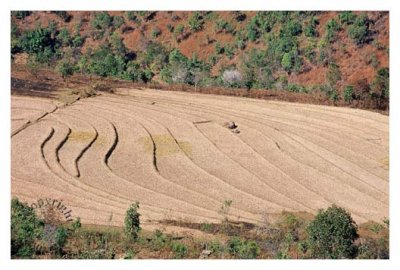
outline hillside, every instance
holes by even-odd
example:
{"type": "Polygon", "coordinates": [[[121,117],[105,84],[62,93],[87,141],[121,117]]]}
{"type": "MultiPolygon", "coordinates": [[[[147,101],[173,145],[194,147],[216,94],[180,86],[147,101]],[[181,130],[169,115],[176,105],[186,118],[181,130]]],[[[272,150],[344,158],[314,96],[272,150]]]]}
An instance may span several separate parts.
{"type": "Polygon", "coordinates": [[[200,88],[222,87],[226,88],[263,89],[292,93],[301,93],[337,105],[383,110],[388,110],[389,90],[389,14],[385,12],[215,12],[208,11],[196,12],[116,12],[47,12],[43,11],[29,12],[17,11],[12,13],[12,54],[14,62],[32,69],[40,67],[54,68],[66,79],[74,73],[116,78],[136,82],[167,84],[185,84],[200,88]]]}

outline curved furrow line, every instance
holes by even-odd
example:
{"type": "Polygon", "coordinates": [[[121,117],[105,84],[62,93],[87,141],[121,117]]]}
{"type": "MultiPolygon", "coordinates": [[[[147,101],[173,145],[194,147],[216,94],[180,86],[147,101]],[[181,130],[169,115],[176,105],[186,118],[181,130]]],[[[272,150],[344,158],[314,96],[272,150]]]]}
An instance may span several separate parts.
{"type": "MultiPolygon", "coordinates": [[[[197,125],[187,121],[185,121],[189,124],[193,125],[200,133],[204,137],[212,144],[214,145],[216,149],[234,163],[255,177],[255,178],[259,180],[262,185],[266,185],[267,187],[278,194],[280,194],[290,201],[294,201],[299,204],[303,206],[306,209],[311,210],[315,210],[317,209],[312,209],[309,207],[305,205],[300,201],[299,200],[295,200],[286,196],[279,192],[272,186],[263,181],[260,177],[256,175],[252,172],[246,168],[244,167],[239,163],[228,156],[217,147],[214,142],[210,141],[208,137],[202,132],[198,129],[197,125]]],[[[182,152],[192,163],[203,171],[204,171],[208,174],[211,174],[210,173],[202,168],[187,155],[181,148],[181,147],[176,139],[169,129],[165,127],[166,129],[174,140],[179,148],[183,151],[182,152]]],[[[152,118],[152,120],[162,125],[162,123],[148,115],[146,116],[152,118]]],[[[168,113],[162,112],[166,115],[168,113]]],[[[218,178],[218,177],[212,174],[213,176],[218,178]]]]}
{"type": "MultiPolygon", "coordinates": [[[[197,165],[197,164],[193,164],[201,170],[205,172],[206,174],[216,178],[220,181],[225,182],[223,183],[230,185],[230,186],[232,185],[215,176],[206,171],[197,165]]],[[[138,117],[132,117],[134,116],[127,114],[123,114],[126,116],[131,118],[135,118],[136,119],[138,117]]],[[[112,110],[105,109],[101,107],[95,106],[97,105],[91,105],[101,109],[110,111],[112,110]]],[[[156,120],[152,119],[152,121],[156,122],[162,126],[163,125],[156,120]]],[[[255,197],[263,200],[266,200],[262,198],[257,196],[255,197]]],[[[116,114],[118,113],[119,115],[122,113],[118,112],[113,112],[116,114]]],[[[255,196],[254,194],[250,194],[248,195],[255,196]]],[[[188,124],[193,124],[190,122],[188,122],[188,124]]],[[[187,155],[183,152],[183,153],[185,156],[187,155]]],[[[240,191],[240,189],[238,189],[236,190],[240,191]]],[[[190,157],[189,160],[193,163],[190,159],[190,157]]],[[[180,146],[178,145],[177,145],[178,147],[180,146]]],[[[235,164],[237,163],[235,162],[234,162],[235,164]]],[[[138,121],[140,120],[135,120],[138,121]]],[[[236,189],[236,187],[234,188],[236,189]]],[[[269,188],[271,188],[270,186],[269,188]]]]}
{"type": "MultiPolygon", "coordinates": [[[[192,208],[198,208],[202,209],[207,212],[210,212],[216,214],[217,212],[193,204],[186,201],[182,201],[179,199],[175,197],[171,197],[170,195],[157,191],[160,195],[165,196],[171,199],[180,201],[182,203],[187,205],[191,205],[192,208]]],[[[115,177],[123,182],[127,183],[128,185],[132,185],[132,182],[126,179],[121,177],[111,170],[104,161],[104,159],[102,159],[102,163],[105,169],[115,177]]],[[[137,185],[134,187],[146,190],[150,192],[152,192],[156,193],[156,191],[147,188],[142,185],[137,185]]],[[[215,219],[215,217],[198,215],[199,217],[215,219]]],[[[104,120],[109,123],[111,122],[105,118],[97,115],[95,116],[104,120]]],[[[86,109],[85,112],[79,111],[80,115],[88,113],[86,109]]],[[[173,211],[178,211],[179,213],[178,209],[173,211]]],[[[185,213],[187,212],[182,212],[185,213]]],[[[257,220],[252,220],[255,221],[257,220]]]]}
{"type": "Polygon", "coordinates": [[[114,124],[111,121],[110,123],[114,131],[115,139],[113,142],[113,143],[110,148],[107,152],[105,156],[104,157],[104,162],[109,168],[108,161],[111,155],[117,146],[119,139],[118,133],[116,128],[114,124]]]}
{"type": "MultiPolygon", "coordinates": [[[[268,115],[246,110],[241,110],[249,115],[260,116],[258,117],[264,120],[271,121],[278,123],[282,123],[282,120],[286,120],[286,124],[289,125],[296,126],[298,128],[311,131],[317,129],[327,135],[332,134],[342,135],[344,133],[337,130],[338,126],[334,127],[330,127],[322,125],[327,122],[318,121],[320,123],[312,123],[308,121],[300,120],[294,120],[290,118],[273,115],[268,114],[268,115]],[[297,123],[303,123],[306,125],[301,125],[297,123]],[[272,120],[271,117],[276,119],[278,120],[272,120]],[[321,126],[323,127],[321,130],[321,126]]],[[[222,112],[227,112],[226,109],[230,113],[236,113],[230,108],[226,108],[222,109],[221,106],[217,107],[207,104],[207,106],[195,104],[192,103],[188,105],[187,103],[179,102],[175,100],[173,101],[166,101],[169,99],[164,99],[156,102],[170,107],[170,103],[186,108],[188,107],[192,109],[196,107],[200,109],[205,109],[209,111],[222,112]]],[[[358,140],[360,139],[364,139],[365,132],[360,131],[360,134],[353,134],[354,129],[346,129],[346,136],[354,138],[358,140]]],[[[364,142],[372,147],[376,147],[377,144],[367,140],[364,142]]],[[[143,103],[137,100],[133,102],[143,103]]],[[[153,99],[149,98],[149,100],[155,100],[153,99]]],[[[349,150],[352,151],[352,149],[349,150]]]]}
{"type": "MultiPolygon", "coordinates": [[[[95,187],[82,185],[82,183],[75,178],[68,174],[68,175],[70,179],[75,181],[70,181],[65,179],[58,173],[54,169],[49,163],[44,152],[44,148],[46,144],[50,139],[50,138],[44,143],[42,143],[41,152],[42,156],[44,157],[43,161],[51,174],[52,174],[60,181],[75,188],[79,191],[80,190],[84,191],[87,194],[91,194],[89,189],[85,187],[93,188],[97,191],[101,190],[96,188],[95,187]]],[[[105,199],[112,205],[114,201],[108,199],[111,194],[110,193],[106,193],[103,195],[96,194],[96,196],[100,197],[104,200],[105,199]]],[[[58,166],[60,166],[61,171],[65,172],[61,165],[57,162],[58,166]]],[[[124,204],[131,201],[127,200],[124,200],[124,204]]],[[[118,201],[119,197],[115,197],[116,201],[118,201]]],[[[55,135],[53,131],[52,136],[55,135]]],[[[96,201],[99,202],[101,201],[96,201]]]]}
{"type": "MultiPolygon", "coordinates": [[[[344,132],[337,132],[338,128],[344,127],[342,125],[333,127],[324,125],[327,122],[319,120],[317,123],[312,123],[299,119],[295,120],[291,118],[283,117],[279,115],[273,115],[245,110],[241,110],[241,112],[246,112],[246,114],[250,114],[254,115],[259,116],[263,119],[267,120],[271,120],[271,117],[278,119],[275,122],[281,123],[280,120],[285,120],[291,122],[299,123],[303,123],[306,125],[297,125],[301,128],[306,129],[311,129],[311,127],[317,128],[323,132],[326,132],[327,134],[332,133],[340,135],[344,132]],[[322,125],[323,129],[320,129],[322,125]]],[[[189,105],[184,102],[180,102],[176,100],[172,100],[167,98],[163,98],[162,100],[158,100],[156,104],[165,104],[166,107],[170,106],[169,103],[182,106],[191,108],[196,107],[205,109],[209,110],[220,111],[218,112],[228,110],[231,114],[233,110],[230,108],[221,108],[221,106],[213,106],[209,104],[204,105],[203,103],[199,103],[203,105],[201,105],[190,103],[189,105]]],[[[360,131],[358,135],[353,133],[357,128],[348,126],[346,130],[346,135],[349,135],[359,139],[360,137],[365,135],[365,131],[359,130],[360,131]]],[[[376,144],[370,141],[364,141],[372,147],[376,147],[376,144]]],[[[138,99],[131,99],[132,101],[141,103],[138,99]]],[[[295,116],[299,117],[299,115],[291,114],[291,115],[295,116]]],[[[155,100],[149,97],[148,100],[155,100]]],[[[268,110],[268,108],[263,108],[264,110],[268,110]]]]}
{"type": "MultiPolygon", "coordinates": [[[[81,149],[73,160],[75,169],[75,173],[69,172],[65,166],[60,162],[60,152],[69,140],[73,130],[71,127],[67,126],[68,130],[68,133],[64,140],[57,146],[56,150],[56,154],[57,160],[62,168],[64,169],[64,171],[74,177],[78,177],[79,178],[81,174],[80,172],[79,165],[78,166],[79,161],[83,156],[86,151],[94,144],[98,137],[98,133],[96,129],[91,125],[89,123],[85,123],[93,130],[94,137],[89,141],[90,142],[81,149]]],[[[64,123],[59,119],[64,116],[72,117],[70,114],[63,112],[56,115],[52,115],[59,121],[57,122],[64,123]]],[[[80,121],[82,120],[78,119],[76,120],[80,121]]]]}
{"type": "MultiPolygon", "coordinates": [[[[234,116],[242,119],[246,119],[244,120],[249,121],[255,122],[259,124],[265,125],[269,127],[266,123],[252,119],[244,117],[238,114],[232,114],[231,112],[231,115],[236,115],[234,116]]],[[[379,178],[384,181],[386,180],[384,179],[367,169],[363,167],[364,168],[359,167],[357,163],[357,165],[358,167],[363,170],[374,176],[379,178]]],[[[283,124],[281,123],[273,120],[267,119],[265,119],[263,120],[273,122],[277,124],[283,124]]],[[[221,114],[223,113],[214,111],[214,113],[220,114],[223,115],[221,114]]],[[[373,161],[367,157],[363,156],[364,159],[367,159],[373,161]]],[[[315,135],[323,139],[325,139],[324,138],[318,135],[315,135]]],[[[358,154],[354,152],[350,150],[350,152],[352,152],[357,155],[359,155],[358,154]]],[[[344,157],[335,153],[337,155],[340,157],[344,158],[344,157]]],[[[323,147],[326,150],[332,152],[332,151],[323,147]]],[[[303,129],[300,127],[295,127],[298,129],[303,129]]],[[[339,143],[337,147],[341,147],[339,143]]],[[[353,174],[354,177],[359,178],[358,176],[354,176],[353,174]]],[[[191,106],[192,109],[195,106],[191,106]]],[[[204,113],[204,108],[202,110],[204,113]]],[[[359,180],[363,181],[360,179],[359,179],[359,180]]],[[[351,162],[350,160],[349,162],[351,162]]],[[[193,109],[192,110],[193,112],[193,109]]]]}
{"type": "MultiPolygon", "coordinates": [[[[169,183],[173,185],[176,185],[182,188],[189,190],[190,192],[194,192],[203,195],[201,196],[205,196],[209,197],[209,195],[207,194],[199,193],[198,191],[190,189],[184,186],[183,186],[171,181],[160,175],[161,178],[165,180],[169,183]]],[[[108,111],[109,111],[115,114],[121,115],[121,113],[119,112],[112,112],[112,110],[104,109],[106,108],[96,106],[91,104],[91,106],[98,107],[96,108],[108,111]]],[[[235,190],[241,193],[247,193],[235,187],[233,187],[235,190]]],[[[125,114],[128,118],[133,118],[131,115],[125,114]]],[[[215,201],[216,203],[216,205],[221,203],[222,202],[215,201]]],[[[249,194],[250,196],[254,196],[255,195],[249,194]]],[[[260,199],[262,198],[255,197],[255,198],[260,199]]],[[[229,185],[230,184],[226,183],[223,181],[224,183],[229,185]]],[[[143,126],[140,122],[139,124],[142,126],[143,126]]],[[[215,199],[211,198],[209,199],[213,200],[215,199]]],[[[261,199],[265,201],[267,200],[263,199],[261,199]]],[[[246,219],[249,219],[247,216],[246,219]]],[[[270,202],[274,204],[276,203],[270,202]]],[[[221,181],[220,179],[217,180],[221,181]]],[[[234,207],[231,208],[234,209],[234,207]]],[[[139,120],[134,120],[137,121],[139,120]]],[[[285,208],[288,209],[290,208],[285,208]]],[[[249,213],[251,212],[246,212],[249,213]]],[[[158,192],[160,192],[159,190],[158,192]]],[[[241,211],[243,211],[242,209],[241,211]]]]}
{"type": "MultiPolygon", "coordinates": [[[[309,164],[307,164],[303,162],[297,158],[288,154],[286,151],[282,151],[282,155],[286,156],[286,159],[292,160],[296,162],[301,166],[303,166],[322,174],[322,175],[326,175],[330,178],[334,177],[337,178],[337,175],[326,174],[326,171],[322,171],[322,170],[316,167],[309,164]]],[[[383,196],[387,196],[387,194],[386,194],[380,190],[366,182],[362,181],[360,182],[364,184],[379,194],[377,194],[377,197],[370,195],[374,200],[377,200],[385,204],[388,202],[381,197],[383,196]]],[[[272,138],[270,138],[266,137],[263,133],[256,128],[254,127],[249,127],[249,129],[252,129],[258,131],[258,136],[264,137],[266,141],[267,140],[272,138]]],[[[345,174],[346,174],[354,178],[357,178],[350,174],[349,174],[345,171],[331,162],[328,163],[332,165],[345,174]]],[[[329,162],[319,155],[314,151],[312,151],[305,147],[304,145],[300,144],[301,145],[310,152],[311,152],[327,162],[329,162]]],[[[352,188],[362,193],[365,193],[356,186],[354,186],[350,185],[352,188]]],[[[294,141],[292,137],[282,132],[281,134],[282,134],[286,136],[294,141]]],[[[254,147],[252,148],[256,151],[257,151],[254,147]]],[[[277,143],[276,141],[273,142],[277,143]]],[[[261,152],[260,155],[262,155],[261,152]]],[[[346,184],[349,185],[348,183],[346,184]]]]}
{"type": "MultiPolygon", "coordinates": [[[[297,181],[280,169],[273,164],[268,161],[265,162],[267,162],[274,167],[281,173],[293,181],[293,182],[298,184],[313,194],[315,194],[319,196],[321,196],[321,195],[310,189],[297,181]]],[[[228,159],[229,159],[237,165],[243,168],[251,174],[256,177],[261,181],[264,183],[266,183],[257,176],[252,173],[252,172],[245,168],[239,163],[232,159],[233,158],[228,157],[228,159]]],[[[211,141],[209,142],[214,145],[220,153],[221,153],[226,156],[226,154],[221,150],[211,141]]],[[[286,196],[281,193],[275,190],[276,189],[271,186],[268,187],[270,188],[279,194],[281,194],[282,196],[286,196]]],[[[202,134],[208,141],[209,139],[203,134],[202,134]]],[[[305,207],[311,210],[312,209],[306,206],[305,207]]],[[[158,111],[157,109],[158,112],[164,113],[166,112],[158,111]]],[[[197,130],[201,133],[200,130],[197,130]]],[[[196,129],[198,129],[197,126],[196,129]]],[[[297,202],[299,202],[298,199],[297,202]]],[[[293,199],[288,199],[291,200],[293,199]]]]}
{"type": "MultiPolygon", "coordinates": [[[[347,120],[349,115],[348,112],[344,112],[341,110],[333,110],[329,107],[325,106],[324,109],[317,107],[321,105],[315,105],[315,107],[313,106],[308,105],[301,107],[303,110],[308,111],[314,112],[320,114],[326,114],[326,115],[338,117],[340,114],[339,118],[346,120],[347,120]]],[[[353,112],[352,117],[361,120],[358,122],[363,123],[364,121],[373,122],[383,125],[388,126],[388,125],[387,121],[383,121],[382,118],[383,118],[381,114],[378,113],[374,114],[378,117],[371,117],[374,116],[373,112],[369,112],[369,117],[362,116],[361,114],[365,114],[364,110],[350,108],[353,112]],[[359,112],[358,115],[354,113],[359,112]],[[380,118],[380,120],[377,119],[380,118]]],[[[294,103],[289,106],[285,106],[285,109],[300,108],[296,103],[294,103]]],[[[349,109],[349,108],[345,108],[346,110],[349,109]]],[[[340,109],[342,108],[338,108],[336,109],[340,109]]],[[[372,127],[370,128],[374,128],[376,127],[372,127]]]]}
{"type": "Polygon", "coordinates": [[[152,135],[146,127],[141,123],[138,124],[147,132],[147,133],[152,142],[153,152],[153,165],[156,172],[161,175],[157,165],[157,147],[154,139],[152,135]]]}
{"type": "MultiPolygon", "coordinates": [[[[352,193],[348,192],[355,198],[353,199],[359,198],[363,196],[369,197],[373,200],[383,203],[385,206],[385,203],[380,201],[368,194],[365,194],[363,193],[357,188],[346,183],[342,183],[342,185],[344,185],[360,193],[358,196],[354,196],[354,191],[350,192],[352,193]]],[[[366,219],[367,221],[368,217],[366,216],[367,215],[359,212],[360,211],[351,210],[351,212],[355,214],[359,217],[362,217],[366,219]]],[[[331,199],[327,198],[326,195],[318,194],[320,195],[331,204],[332,204],[336,203],[331,199]]],[[[242,140],[243,142],[251,148],[252,147],[242,140]]],[[[254,151],[258,153],[257,150],[256,150],[252,148],[254,151]]],[[[314,192],[318,192],[316,191],[314,190],[314,192]]],[[[240,137],[239,139],[241,140],[240,137]]],[[[332,180],[334,180],[333,178],[332,180]]],[[[374,205],[376,205],[375,203],[374,205]]]]}
{"type": "MultiPolygon", "coordinates": [[[[347,171],[346,170],[345,172],[350,175],[359,181],[369,186],[377,191],[382,192],[381,190],[362,179],[359,176],[347,171]]],[[[266,123],[252,119],[250,119],[236,114],[234,115],[238,118],[244,119],[249,122],[253,122],[259,124],[261,124],[269,128],[274,128],[269,126],[266,123]]],[[[362,170],[378,178],[382,181],[383,181],[387,182],[379,176],[376,175],[368,170],[365,170],[365,168],[362,168],[355,164],[354,165],[358,167],[362,170]]],[[[322,148],[332,153],[333,154],[345,159],[344,157],[335,153],[323,147],[322,148]]],[[[323,158],[323,160],[324,160],[330,164],[332,163],[332,162],[323,158]]],[[[335,165],[336,167],[342,171],[345,171],[342,168],[341,168],[335,165]]],[[[253,127],[254,129],[259,130],[259,128],[257,127],[253,127]]],[[[284,136],[288,136],[287,134],[283,134],[284,136]]],[[[316,169],[322,173],[324,173],[324,172],[316,169]]],[[[294,145],[293,145],[295,147],[299,147],[294,145]]],[[[310,165],[309,163],[309,166],[314,167],[310,165]]],[[[218,113],[216,114],[220,114],[222,113],[218,113]]],[[[260,131],[262,134],[264,133],[260,131]]],[[[281,132],[280,130],[277,131],[281,132]]],[[[292,157],[292,158],[296,159],[293,157],[292,157]]],[[[317,146],[320,147],[322,146],[317,146]]]]}
{"type": "MultiPolygon", "coordinates": [[[[127,205],[123,209],[130,203],[133,201],[128,198],[123,196],[117,197],[114,194],[106,192],[107,196],[97,194],[89,191],[92,189],[103,193],[104,191],[97,188],[93,186],[87,185],[82,186],[80,182],[76,181],[80,186],[72,185],[79,190],[82,190],[86,192],[84,197],[86,201],[89,195],[99,197],[103,198],[100,203],[104,204],[104,202],[110,201],[105,205],[112,205],[114,201],[110,199],[113,198],[117,200],[122,200],[125,202],[122,204],[127,205]],[[86,188],[89,187],[89,189],[86,188]]],[[[204,216],[198,215],[194,216],[186,212],[181,211],[174,208],[174,212],[180,213],[184,216],[200,217],[206,220],[216,220],[216,217],[204,216]]],[[[41,144],[41,156],[45,156],[43,149],[53,136],[54,134],[54,128],[50,129],[50,133],[41,144]]],[[[48,163],[47,159],[43,159],[43,161],[51,173],[55,175],[58,179],[69,184],[71,184],[56,173],[48,163]]],[[[144,203],[143,201],[142,205],[146,205],[153,208],[158,209],[162,211],[168,211],[169,209],[144,203]]],[[[121,209],[121,206],[117,206],[118,209],[121,209]]],[[[13,195],[17,192],[13,191],[13,195]]]]}
{"type": "MultiPolygon", "coordinates": [[[[277,206],[275,202],[269,201],[263,198],[261,198],[259,197],[244,191],[218,178],[215,178],[215,176],[211,175],[207,172],[200,168],[200,169],[208,175],[223,183],[226,184],[232,188],[237,192],[246,194],[255,198],[259,200],[267,201],[268,202],[276,205],[277,206]]],[[[197,190],[189,189],[187,187],[179,185],[180,186],[191,191],[192,192],[198,193],[205,196],[210,196],[206,193],[199,193],[197,190]]],[[[162,177],[162,178],[175,185],[178,183],[172,182],[164,177],[162,177]]],[[[281,206],[278,208],[283,209],[292,209],[289,207],[285,207],[281,206]]],[[[125,114],[128,118],[133,118],[131,115],[125,114]]],[[[98,107],[99,109],[108,110],[102,107],[98,107]]],[[[121,115],[121,113],[119,110],[118,115],[121,115]]],[[[91,105],[96,107],[98,106],[95,105],[91,105]]],[[[221,203],[219,202],[218,202],[219,204],[221,203]]],[[[247,212],[249,213],[250,212],[246,211],[247,212]]]]}
{"type": "MultiPolygon", "coordinates": [[[[170,209],[158,207],[158,206],[149,205],[145,203],[140,203],[142,216],[150,215],[149,213],[155,214],[160,216],[160,215],[164,216],[170,209]]],[[[98,208],[94,208],[84,207],[79,204],[69,203],[75,201],[73,200],[68,201],[68,207],[69,206],[75,212],[76,208],[81,208],[103,213],[111,213],[109,211],[101,211],[102,208],[102,203],[98,208]]],[[[52,187],[35,182],[23,179],[12,177],[15,180],[14,183],[21,182],[36,186],[53,189],[53,190],[58,191],[58,190],[52,187]]],[[[122,217],[122,221],[125,216],[125,209],[120,208],[116,208],[111,212],[114,215],[118,215],[122,217]]],[[[32,201],[36,201],[39,197],[31,197],[32,192],[26,190],[27,196],[25,193],[13,192],[14,195],[20,195],[18,194],[24,195],[25,198],[29,196],[32,201]]],[[[178,211],[178,213],[189,216],[193,218],[198,217],[198,216],[178,211]]],[[[219,219],[212,218],[211,220],[219,222],[219,219]]],[[[206,217],[208,221],[211,218],[207,217],[206,217]]],[[[74,194],[69,196],[75,196],[74,194]]],[[[108,206],[107,204],[103,204],[104,205],[108,206]]],[[[67,202],[67,201],[63,200],[63,201],[67,202]]],[[[252,220],[255,221],[257,220],[252,220]]]]}
{"type": "MultiPolygon", "coordinates": [[[[374,186],[371,186],[371,188],[373,188],[376,189],[378,192],[382,192],[374,187],[374,186]]],[[[351,186],[357,190],[358,190],[358,188],[351,186]]],[[[320,171],[321,173],[324,173],[324,172],[320,171]]],[[[271,164],[276,167],[275,165],[271,164]]],[[[368,184],[368,183],[365,183],[365,184],[368,184]]],[[[304,165],[303,163],[302,165],[304,165]]],[[[268,162],[268,161],[267,161],[268,162]]],[[[319,170],[318,171],[319,171],[319,170]]],[[[290,176],[289,176],[290,177],[290,176]]],[[[304,186],[304,185],[303,186],[304,186]]]]}

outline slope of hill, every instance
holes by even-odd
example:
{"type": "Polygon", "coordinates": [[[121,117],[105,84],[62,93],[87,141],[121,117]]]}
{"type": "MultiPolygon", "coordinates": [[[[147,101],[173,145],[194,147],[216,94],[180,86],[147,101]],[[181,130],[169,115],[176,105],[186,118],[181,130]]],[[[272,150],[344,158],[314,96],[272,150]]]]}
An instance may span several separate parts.
{"type": "Polygon", "coordinates": [[[12,97],[12,148],[11,161],[12,195],[31,202],[41,198],[62,199],[85,224],[121,225],[128,205],[133,201],[140,201],[143,220],[184,219],[194,222],[218,222],[221,218],[221,205],[230,200],[229,220],[260,223],[267,217],[284,211],[303,211],[313,213],[334,203],[349,210],[357,222],[372,220],[379,222],[388,215],[388,116],[361,110],[228,97],[153,90],[123,90],[117,95],[107,94],[80,100],[68,106],[61,106],[52,100],[27,97],[12,97]],[[230,129],[225,126],[225,122],[234,120],[238,128],[230,129]]]}
{"type": "Polygon", "coordinates": [[[162,84],[188,84],[197,87],[217,87],[259,89],[305,93],[311,96],[317,96],[334,104],[383,110],[388,110],[389,90],[389,14],[385,12],[233,12],[152,12],[146,11],[114,12],[73,12],[17,11],[12,13],[12,55],[15,60],[22,53],[28,53],[27,61],[22,63],[32,69],[41,65],[55,67],[64,78],[76,73],[118,78],[138,82],[156,82],[162,84]]]}

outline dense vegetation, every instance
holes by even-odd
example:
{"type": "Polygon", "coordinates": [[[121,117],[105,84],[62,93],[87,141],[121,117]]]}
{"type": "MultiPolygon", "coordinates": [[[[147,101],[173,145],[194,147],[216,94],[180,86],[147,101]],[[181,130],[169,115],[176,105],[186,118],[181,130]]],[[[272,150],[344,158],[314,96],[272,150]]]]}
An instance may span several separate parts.
{"type": "MultiPolygon", "coordinates": [[[[82,31],[83,20],[76,23],[73,31],[52,20],[46,27],[39,25],[28,31],[19,26],[21,21],[32,16],[31,12],[12,12],[12,27],[11,31],[12,43],[11,51],[13,56],[20,52],[27,52],[30,57],[29,63],[38,63],[42,65],[55,66],[64,79],[76,73],[116,78],[143,83],[154,82],[172,84],[184,84],[199,87],[221,87],[255,89],[274,89],[322,96],[334,103],[381,109],[387,109],[389,96],[389,68],[381,65],[376,55],[372,54],[368,62],[375,71],[375,77],[366,82],[361,79],[354,84],[350,84],[343,79],[342,68],[334,55],[338,50],[347,51],[343,39],[349,39],[358,48],[373,45],[377,51],[388,50],[376,39],[377,35],[371,30],[375,22],[365,13],[355,13],[348,11],[339,12],[324,25],[319,25],[321,12],[313,11],[287,12],[289,11],[257,12],[253,17],[241,12],[231,12],[229,21],[221,17],[219,13],[207,11],[191,12],[185,21],[173,12],[169,12],[172,24],[167,25],[168,32],[162,31],[158,25],[152,27],[150,37],[145,37],[147,22],[154,20],[157,12],[133,11],[126,12],[119,16],[112,16],[106,12],[95,12],[86,26],[86,30],[82,31]],[[206,45],[215,46],[214,53],[205,58],[200,59],[195,52],[189,56],[183,54],[177,45],[164,45],[159,41],[164,35],[172,38],[178,44],[202,31],[212,31],[205,26],[212,23],[216,38],[206,35],[206,45]],[[325,73],[325,83],[302,85],[290,82],[294,77],[309,72],[310,67],[321,68],[325,73]],[[134,50],[127,48],[124,42],[125,33],[136,29],[140,29],[141,45],[134,50]],[[217,36],[229,35],[234,42],[220,42],[217,36]],[[84,49],[87,39],[96,45],[84,49]]],[[[68,26],[72,16],[65,12],[55,12],[68,26]]]]}
{"type": "Polygon", "coordinates": [[[139,203],[134,203],[127,209],[124,228],[110,227],[93,227],[86,225],[82,225],[79,218],[67,223],[57,218],[56,210],[49,208],[39,213],[27,205],[14,198],[11,203],[11,258],[59,258],[104,259],[124,258],[126,259],[155,257],[160,258],[237,258],[243,259],[270,258],[286,259],[293,258],[332,258],[336,259],[347,258],[389,258],[389,252],[388,233],[389,221],[385,220],[383,224],[377,223],[369,223],[361,226],[363,231],[356,225],[347,211],[337,206],[332,206],[325,210],[321,210],[313,220],[306,219],[291,213],[283,213],[281,220],[274,224],[269,223],[257,226],[250,224],[236,224],[229,221],[225,215],[230,205],[229,201],[224,203],[221,208],[222,219],[221,224],[212,224],[208,223],[194,224],[176,221],[169,221],[176,226],[189,227],[213,234],[215,238],[207,240],[166,234],[159,230],[151,232],[141,230],[139,208],[139,203]]]}

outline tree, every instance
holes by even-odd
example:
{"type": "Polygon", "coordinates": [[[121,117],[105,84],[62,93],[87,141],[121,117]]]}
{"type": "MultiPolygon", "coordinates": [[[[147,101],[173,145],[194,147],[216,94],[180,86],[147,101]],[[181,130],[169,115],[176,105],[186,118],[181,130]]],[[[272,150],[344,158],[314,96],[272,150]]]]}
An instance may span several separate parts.
{"type": "Polygon", "coordinates": [[[329,85],[330,86],[334,88],[341,79],[342,78],[341,73],[341,72],[338,65],[336,63],[332,62],[329,65],[329,67],[326,73],[326,78],[329,85]]]}
{"type": "Polygon", "coordinates": [[[16,255],[20,257],[27,258],[31,258],[35,251],[35,241],[42,235],[44,224],[43,220],[39,219],[36,215],[33,208],[29,206],[25,203],[20,202],[16,197],[11,200],[11,255],[16,255]]]}
{"type": "Polygon", "coordinates": [[[126,213],[125,222],[125,226],[124,230],[127,237],[130,239],[136,240],[138,238],[138,234],[141,229],[140,224],[140,215],[138,212],[139,206],[139,202],[134,202],[136,203],[131,204],[126,213]]]}
{"type": "Polygon", "coordinates": [[[189,18],[188,23],[190,30],[194,31],[195,32],[200,31],[203,27],[204,21],[203,21],[201,16],[199,12],[194,12],[192,16],[189,18]]]}
{"type": "Polygon", "coordinates": [[[61,60],[57,65],[56,69],[57,69],[58,73],[59,72],[63,79],[65,79],[68,77],[73,75],[74,71],[74,67],[73,63],[70,62],[72,61],[65,60],[61,60]]]}
{"type": "Polygon", "coordinates": [[[335,205],[334,205],[325,210],[320,210],[314,220],[311,222],[307,228],[308,236],[308,242],[313,258],[328,258],[332,259],[353,258],[356,250],[354,242],[358,237],[357,226],[350,214],[346,210],[335,205]]]}
{"type": "Polygon", "coordinates": [[[344,99],[345,102],[349,103],[353,100],[353,96],[354,90],[353,86],[349,85],[347,85],[344,89],[343,95],[344,99]]]}
{"type": "Polygon", "coordinates": [[[368,16],[364,13],[360,15],[354,20],[354,22],[348,29],[348,36],[352,39],[355,44],[360,46],[361,45],[367,42],[370,33],[369,26],[370,22],[368,16]]]}
{"type": "Polygon", "coordinates": [[[108,28],[112,25],[112,17],[107,13],[109,12],[95,12],[95,17],[91,22],[92,27],[99,30],[104,30],[108,28]]]}

